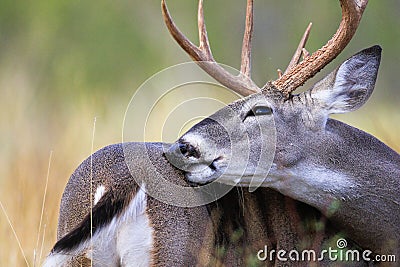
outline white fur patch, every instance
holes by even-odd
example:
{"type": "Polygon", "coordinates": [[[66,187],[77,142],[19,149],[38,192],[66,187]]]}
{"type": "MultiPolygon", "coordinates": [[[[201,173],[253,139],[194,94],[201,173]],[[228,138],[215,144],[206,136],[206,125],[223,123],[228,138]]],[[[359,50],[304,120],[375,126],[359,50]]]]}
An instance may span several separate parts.
{"type": "Polygon", "coordinates": [[[345,61],[339,68],[336,74],[335,81],[331,88],[327,88],[313,92],[313,98],[318,99],[327,105],[328,114],[349,112],[357,109],[365,103],[372,91],[376,73],[376,68],[374,68],[374,64],[376,64],[376,60],[367,60],[367,58],[359,56],[353,56],[353,57],[345,61]],[[353,97],[354,93],[357,97],[353,97]]]}
{"type": "Polygon", "coordinates": [[[67,267],[68,261],[69,261],[71,257],[68,255],[54,254],[50,254],[46,259],[43,264],[42,267],[67,267]]]}
{"type": "Polygon", "coordinates": [[[295,168],[279,170],[274,165],[263,184],[263,185],[273,188],[285,195],[313,206],[320,208],[325,208],[330,206],[333,200],[345,201],[352,198],[358,198],[357,189],[359,186],[352,178],[342,173],[335,172],[321,167],[303,166],[299,166],[295,168]]]}
{"type": "Polygon", "coordinates": [[[204,183],[209,182],[211,178],[215,173],[215,171],[211,169],[210,169],[208,165],[201,164],[197,164],[190,168],[190,172],[186,173],[186,177],[189,181],[199,183],[204,183]]]}
{"type": "Polygon", "coordinates": [[[70,266],[74,256],[82,254],[84,251],[86,257],[92,260],[94,266],[149,266],[151,257],[150,253],[153,245],[153,238],[152,240],[153,229],[151,228],[149,219],[146,213],[147,203],[147,198],[144,189],[139,189],[134,197],[120,216],[114,217],[110,223],[102,228],[94,234],[92,238],[82,243],[72,251],[65,254],[62,253],[50,254],[46,260],[44,266],[47,267],[70,266]]]}
{"type": "Polygon", "coordinates": [[[105,192],[105,187],[102,185],[101,185],[97,187],[94,197],[94,204],[95,206],[104,194],[105,192]]]}
{"type": "Polygon", "coordinates": [[[146,212],[147,197],[143,189],[140,189],[134,199],[129,205],[125,213],[121,216],[117,234],[117,248],[120,258],[120,262],[122,266],[150,266],[150,254],[153,242],[152,237],[153,230],[150,225],[149,219],[146,212]]]}

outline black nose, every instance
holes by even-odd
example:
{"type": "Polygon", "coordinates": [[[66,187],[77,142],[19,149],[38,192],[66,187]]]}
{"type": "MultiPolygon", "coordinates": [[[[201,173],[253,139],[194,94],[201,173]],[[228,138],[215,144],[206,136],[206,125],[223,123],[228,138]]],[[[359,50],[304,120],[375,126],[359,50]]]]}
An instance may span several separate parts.
{"type": "Polygon", "coordinates": [[[195,147],[188,143],[179,143],[179,147],[180,151],[184,156],[189,157],[193,157],[198,158],[200,157],[200,153],[195,147]]]}

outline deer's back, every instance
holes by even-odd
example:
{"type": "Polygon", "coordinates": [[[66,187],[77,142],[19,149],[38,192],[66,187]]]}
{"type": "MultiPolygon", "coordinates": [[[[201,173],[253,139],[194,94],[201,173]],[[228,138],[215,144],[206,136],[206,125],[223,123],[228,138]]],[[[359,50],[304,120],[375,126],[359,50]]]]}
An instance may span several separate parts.
{"type": "MultiPolygon", "coordinates": [[[[296,201],[268,188],[260,188],[252,194],[246,188],[234,188],[226,195],[212,204],[192,208],[186,208],[169,205],[147,195],[146,211],[153,231],[152,262],[158,266],[172,266],[192,264],[203,266],[212,266],[222,264],[230,266],[246,266],[250,264],[263,266],[284,265],[276,257],[276,253],[262,262],[257,259],[257,252],[266,248],[270,251],[284,250],[288,252],[292,250],[313,249],[318,253],[340,234],[340,230],[335,228],[319,211],[303,203],[296,201]]],[[[170,181],[183,186],[187,184],[182,172],[174,168],[163,156],[163,143],[128,143],[111,145],[99,150],[81,164],[72,175],[66,187],[61,203],[58,230],[58,240],[77,227],[90,211],[91,204],[90,183],[92,178],[92,200],[94,205],[96,190],[103,185],[106,191],[111,188],[120,194],[129,195],[139,189],[134,176],[150,175],[148,166],[143,166],[141,158],[149,154],[156,170],[170,181]],[[137,163],[133,166],[126,164],[124,151],[130,153],[129,158],[137,163]],[[134,172],[130,172],[131,167],[136,167],[134,172]]],[[[291,265],[306,266],[307,261],[291,262],[291,265]]],[[[365,263],[354,263],[361,266],[365,263]]]]}

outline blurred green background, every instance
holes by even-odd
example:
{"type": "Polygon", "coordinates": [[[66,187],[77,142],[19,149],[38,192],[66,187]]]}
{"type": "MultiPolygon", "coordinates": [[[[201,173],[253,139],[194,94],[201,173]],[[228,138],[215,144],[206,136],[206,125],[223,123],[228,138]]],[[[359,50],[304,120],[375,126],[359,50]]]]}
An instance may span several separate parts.
{"type": "MultiPolygon", "coordinates": [[[[136,0],[59,1],[39,0],[35,1],[1,0],[0,5],[0,198],[1,203],[0,220],[0,266],[23,266],[27,264],[37,266],[49,251],[55,240],[59,201],[65,184],[72,172],[84,158],[90,155],[93,143],[94,150],[109,144],[121,141],[123,116],[130,98],[141,83],[153,74],[169,66],[190,60],[168,35],[162,19],[159,0],[140,1],[136,0]],[[48,181],[42,224],[40,220],[47,177],[48,181]],[[92,138],[95,118],[95,138],[92,138]],[[26,257],[25,262],[21,247],[26,257]]],[[[382,62],[375,92],[367,104],[356,112],[335,117],[373,134],[396,150],[400,152],[400,125],[398,84],[400,55],[400,0],[371,1],[366,10],[357,33],[349,45],[340,56],[322,72],[325,73],[356,52],[375,44],[380,44],[383,48],[382,62]]],[[[338,1],[304,0],[259,1],[255,0],[255,29],[253,51],[253,79],[260,85],[277,77],[276,68],[285,68],[308,22],[314,23],[307,49],[311,52],[323,45],[334,33],[340,20],[340,9],[338,1]]],[[[205,2],[205,13],[211,45],[217,61],[238,68],[240,60],[241,41],[244,25],[245,0],[214,0],[205,2]]],[[[168,0],[168,6],[177,24],[193,41],[197,42],[196,0],[168,0]]],[[[320,73],[309,85],[324,76],[320,73]]],[[[203,107],[211,114],[213,108],[203,107]]]]}

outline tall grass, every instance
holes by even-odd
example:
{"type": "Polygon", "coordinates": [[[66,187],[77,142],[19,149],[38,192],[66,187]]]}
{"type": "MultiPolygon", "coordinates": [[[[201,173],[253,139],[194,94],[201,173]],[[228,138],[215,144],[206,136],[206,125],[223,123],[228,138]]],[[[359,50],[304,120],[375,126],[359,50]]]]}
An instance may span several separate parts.
{"type": "MultiPolygon", "coordinates": [[[[57,1],[39,0],[34,2],[2,0],[0,4],[0,230],[0,266],[38,266],[55,242],[57,220],[60,198],[69,176],[82,160],[90,155],[92,141],[96,150],[106,145],[121,141],[123,116],[129,99],[136,87],[148,77],[163,68],[188,59],[171,40],[166,31],[160,14],[159,1],[57,1]],[[96,132],[92,140],[93,118],[96,118],[96,132]]],[[[384,56],[376,93],[367,106],[352,114],[342,115],[338,118],[373,134],[399,152],[400,148],[400,120],[397,89],[400,35],[394,31],[400,29],[397,13],[400,7],[396,1],[389,1],[385,4],[371,0],[358,32],[342,58],[373,43],[381,43],[384,49],[384,56]]],[[[322,44],[335,28],[332,21],[337,21],[340,12],[337,4],[330,1],[298,1],[285,0],[278,2],[258,3],[256,11],[256,33],[254,45],[254,60],[255,80],[260,83],[275,77],[274,69],[283,67],[304,27],[311,19],[314,23],[315,29],[311,36],[310,51],[322,44]],[[304,16],[295,16],[300,11],[304,16]]],[[[225,63],[237,66],[242,35],[228,29],[242,27],[243,5],[226,6],[226,0],[207,4],[206,11],[209,25],[210,38],[216,57],[225,63]],[[219,11],[223,8],[224,12],[235,14],[227,19],[221,20],[219,11]]],[[[170,1],[170,7],[185,32],[195,39],[195,3],[190,1],[170,1]]]]}
{"type": "MultiPolygon", "coordinates": [[[[85,157],[90,156],[92,137],[93,121],[96,116],[96,105],[92,106],[86,103],[81,108],[66,115],[56,116],[47,110],[35,108],[29,112],[22,112],[18,104],[27,100],[31,96],[27,93],[18,96],[18,102],[1,100],[0,107],[0,114],[7,114],[7,122],[1,125],[2,138],[0,194],[0,200],[4,210],[0,210],[0,266],[26,266],[24,255],[30,266],[37,266],[48,252],[55,241],[59,203],[63,189],[71,173],[85,157]],[[45,195],[43,215],[42,210],[45,195]]],[[[400,152],[400,125],[393,122],[400,120],[399,112],[394,108],[390,109],[380,106],[369,107],[352,114],[336,116],[375,135],[394,149],[400,152]]],[[[126,99],[119,99],[108,105],[102,115],[97,117],[96,131],[94,138],[95,150],[105,145],[121,141],[121,126],[124,108],[118,108],[116,113],[114,107],[127,105],[126,99]]],[[[56,108],[53,113],[58,113],[56,108]]]]}

